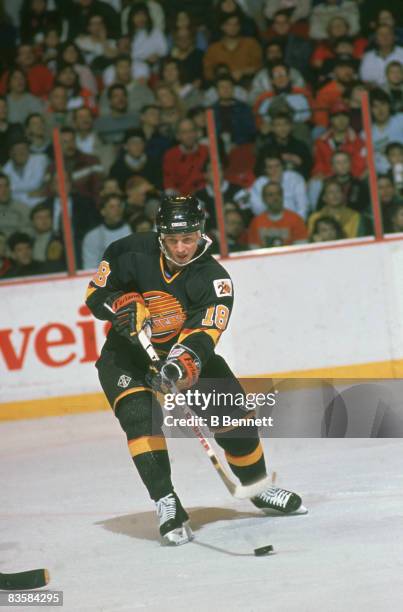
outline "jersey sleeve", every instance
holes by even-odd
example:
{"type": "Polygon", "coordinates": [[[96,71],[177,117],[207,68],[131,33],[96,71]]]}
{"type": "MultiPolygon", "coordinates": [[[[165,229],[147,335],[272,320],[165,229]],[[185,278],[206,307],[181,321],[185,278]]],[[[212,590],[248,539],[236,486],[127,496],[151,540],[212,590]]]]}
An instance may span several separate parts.
{"type": "Polygon", "coordinates": [[[221,335],[227,327],[233,305],[233,288],[232,281],[227,272],[220,266],[214,267],[204,274],[200,273],[189,283],[187,290],[191,305],[188,311],[188,316],[185,322],[178,340],[179,343],[193,350],[201,360],[202,365],[206,363],[221,335]]]}

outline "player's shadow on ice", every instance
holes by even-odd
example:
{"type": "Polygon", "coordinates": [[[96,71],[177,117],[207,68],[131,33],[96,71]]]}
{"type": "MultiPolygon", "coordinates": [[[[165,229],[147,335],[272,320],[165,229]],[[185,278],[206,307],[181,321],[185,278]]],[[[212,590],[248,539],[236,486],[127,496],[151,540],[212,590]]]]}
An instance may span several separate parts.
{"type": "MultiPolygon", "coordinates": [[[[130,537],[155,541],[158,537],[158,526],[155,512],[150,511],[116,517],[95,523],[114,533],[126,535],[130,537]]],[[[223,521],[256,518],[261,518],[265,516],[259,512],[244,512],[226,508],[213,507],[203,508],[198,507],[188,509],[192,529],[195,533],[205,525],[219,521],[223,521]]]]}

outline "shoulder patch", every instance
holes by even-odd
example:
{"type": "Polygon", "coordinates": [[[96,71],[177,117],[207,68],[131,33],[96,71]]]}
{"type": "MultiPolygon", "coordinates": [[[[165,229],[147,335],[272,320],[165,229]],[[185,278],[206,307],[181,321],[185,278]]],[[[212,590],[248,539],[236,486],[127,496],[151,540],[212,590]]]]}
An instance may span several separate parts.
{"type": "Polygon", "coordinates": [[[232,288],[232,281],[228,278],[224,279],[218,279],[213,281],[215,292],[218,297],[228,297],[232,296],[233,291],[232,288]]]}

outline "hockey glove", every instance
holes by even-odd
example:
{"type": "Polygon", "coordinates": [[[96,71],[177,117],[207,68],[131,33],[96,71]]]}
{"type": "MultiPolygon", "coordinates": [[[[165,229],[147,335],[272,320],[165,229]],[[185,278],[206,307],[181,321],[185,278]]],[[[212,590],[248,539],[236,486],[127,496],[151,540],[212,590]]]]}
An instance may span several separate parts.
{"type": "Polygon", "coordinates": [[[146,381],[149,386],[156,391],[164,394],[172,392],[175,390],[180,391],[190,388],[197,382],[201,368],[201,362],[197,355],[190,349],[180,344],[175,344],[168,355],[167,359],[153,364],[149,367],[149,371],[146,375],[146,381]]]}
{"type": "Polygon", "coordinates": [[[151,325],[151,315],[145,304],[143,297],[138,293],[132,293],[124,294],[115,299],[111,305],[115,314],[112,319],[113,328],[121,335],[131,340],[135,340],[139,332],[144,328],[151,325]]]}

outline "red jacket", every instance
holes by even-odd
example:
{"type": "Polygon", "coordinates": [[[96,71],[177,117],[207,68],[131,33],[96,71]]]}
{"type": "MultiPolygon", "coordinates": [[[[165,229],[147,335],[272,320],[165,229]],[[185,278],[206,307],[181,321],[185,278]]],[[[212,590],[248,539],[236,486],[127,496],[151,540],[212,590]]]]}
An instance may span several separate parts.
{"type": "Polygon", "coordinates": [[[312,172],[313,177],[319,174],[322,174],[327,177],[333,174],[331,163],[332,156],[336,151],[349,153],[351,160],[351,174],[355,177],[361,177],[366,168],[365,143],[352,128],[348,128],[345,140],[342,144],[337,146],[333,139],[333,130],[328,130],[314,142],[314,166],[312,172]]]}
{"type": "MultiPolygon", "coordinates": [[[[26,73],[29,92],[33,95],[42,98],[46,98],[52,89],[54,78],[49,69],[44,64],[34,64],[26,73]]],[[[7,70],[2,76],[0,82],[0,95],[5,95],[7,88],[8,76],[9,72],[7,70]]]]}
{"type": "Polygon", "coordinates": [[[205,187],[206,183],[204,167],[209,155],[208,148],[204,145],[199,145],[195,151],[188,153],[179,145],[169,149],[164,155],[163,164],[163,174],[164,190],[172,189],[181,195],[186,195],[191,194],[205,187]]]}

